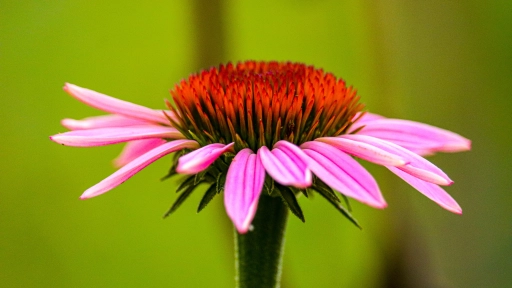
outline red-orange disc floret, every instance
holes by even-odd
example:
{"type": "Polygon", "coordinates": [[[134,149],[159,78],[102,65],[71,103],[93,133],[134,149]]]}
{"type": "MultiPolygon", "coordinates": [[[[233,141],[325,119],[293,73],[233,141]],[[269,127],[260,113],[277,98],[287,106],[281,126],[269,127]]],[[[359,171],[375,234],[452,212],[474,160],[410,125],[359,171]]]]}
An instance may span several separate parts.
{"type": "Polygon", "coordinates": [[[202,145],[213,143],[228,143],[235,142],[235,151],[248,147],[254,151],[264,145],[270,148],[279,140],[286,140],[298,145],[322,136],[336,136],[344,133],[354,121],[354,117],[364,106],[358,102],[359,98],[351,87],[347,87],[344,80],[338,79],[332,74],[301,63],[281,62],[264,62],[248,61],[235,64],[230,63],[209,69],[190,76],[187,80],[182,80],[171,92],[175,106],[167,105],[177,116],[171,123],[190,139],[195,139],[202,145]]]}

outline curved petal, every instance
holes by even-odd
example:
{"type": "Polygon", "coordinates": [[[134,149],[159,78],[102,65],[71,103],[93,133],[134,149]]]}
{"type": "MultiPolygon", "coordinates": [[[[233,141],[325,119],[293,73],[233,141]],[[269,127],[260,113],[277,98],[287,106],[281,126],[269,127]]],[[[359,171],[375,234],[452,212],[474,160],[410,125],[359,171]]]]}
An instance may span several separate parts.
{"type": "Polygon", "coordinates": [[[471,141],[457,134],[447,130],[422,123],[407,120],[395,119],[379,119],[366,123],[366,125],[358,134],[370,136],[389,141],[408,149],[419,153],[423,156],[423,153],[446,152],[455,152],[471,150],[471,141]]]}
{"type": "Polygon", "coordinates": [[[115,167],[119,168],[127,164],[138,157],[147,152],[167,142],[165,140],[158,138],[151,139],[135,140],[127,143],[120,154],[117,158],[112,161],[115,167]]]}
{"type": "Polygon", "coordinates": [[[133,160],[133,161],[124,166],[111,175],[92,187],[88,189],[81,195],[80,199],[86,199],[94,197],[104,193],[118,186],[130,178],[135,174],[156,160],[170,153],[186,148],[195,148],[199,145],[196,141],[190,140],[175,140],[164,144],[155,148],[133,160]]]}
{"type": "Polygon", "coordinates": [[[233,222],[238,232],[242,234],[247,232],[255,215],[259,198],[263,187],[265,176],[265,171],[259,157],[248,148],[246,148],[237,153],[230,166],[226,177],[224,201],[226,210],[228,215],[233,222]]]}
{"type": "Polygon", "coordinates": [[[454,199],[445,191],[437,185],[427,182],[420,180],[411,175],[400,170],[395,167],[386,167],[391,171],[424,195],[441,206],[447,210],[457,214],[462,214],[462,209],[454,199]]]}
{"type": "Polygon", "coordinates": [[[179,158],[178,163],[176,170],[178,173],[187,174],[195,174],[201,172],[214,162],[218,157],[224,153],[229,151],[233,151],[234,142],[227,145],[219,143],[210,144],[206,146],[202,147],[183,156],[179,158]]]}
{"type": "Polygon", "coordinates": [[[139,105],[118,99],[105,95],[95,91],[84,88],[68,83],[66,83],[63,89],[70,95],[88,105],[93,107],[110,113],[123,115],[132,118],[153,122],[165,124],[169,124],[169,121],[162,110],[155,110],[139,105]]]}
{"type": "Polygon", "coordinates": [[[429,161],[414,153],[394,143],[377,138],[365,135],[356,134],[354,135],[342,135],[338,137],[369,144],[383,150],[399,156],[409,162],[407,165],[396,167],[399,169],[416,177],[425,181],[440,185],[451,185],[453,182],[445,173],[429,161]]]}
{"type": "Polygon", "coordinates": [[[341,151],[325,143],[314,141],[301,144],[302,149],[310,158],[308,165],[315,175],[328,185],[343,194],[375,208],[385,208],[387,205],[380,191],[376,182],[369,172],[364,169],[358,162],[348,155],[341,151]]]}
{"type": "Polygon", "coordinates": [[[312,182],[312,173],[308,166],[308,161],[309,157],[297,146],[287,141],[282,140],[275,143],[274,148],[278,149],[285,153],[293,162],[300,172],[302,184],[306,185],[302,187],[296,186],[300,188],[307,187],[311,186],[312,182]]]}
{"type": "Polygon", "coordinates": [[[89,117],[79,120],[72,119],[66,118],[61,121],[62,126],[70,130],[81,130],[103,128],[118,127],[131,126],[142,125],[146,125],[149,123],[143,120],[131,118],[120,115],[115,114],[106,115],[89,117]]]}
{"type": "Polygon", "coordinates": [[[155,125],[147,125],[145,126],[119,127],[113,128],[103,128],[84,130],[78,130],[62,133],[50,137],[51,140],[60,144],[70,146],[82,147],[101,146],[141,139],[158,138],[181,139],[185,137],[175,128],[155,125]]]}
{"type": "Polygon", "coordinates": [[[263,165],[267,173],[277,182],[286,186],[291,185],[300,188],[310,187],[312,182],[312,177],[311,173],[303,159],[298,158],[295,154],[289,152],[292,150],[286,148],[286,144],[282,143],[271,151],[268,148],[264,146],[259,149],[257,154],[263,165]]]}
{"type": "Polygon", "coordinates": [[[407,164],[406,160],[399,156],[385,151],[372,145],[361,142],[356,141],[349,139],[338,137],[321,137],[314,140],[326,143],[339,149],[347,153],[376,164],[387,166],[401,166],[407,164]]]}

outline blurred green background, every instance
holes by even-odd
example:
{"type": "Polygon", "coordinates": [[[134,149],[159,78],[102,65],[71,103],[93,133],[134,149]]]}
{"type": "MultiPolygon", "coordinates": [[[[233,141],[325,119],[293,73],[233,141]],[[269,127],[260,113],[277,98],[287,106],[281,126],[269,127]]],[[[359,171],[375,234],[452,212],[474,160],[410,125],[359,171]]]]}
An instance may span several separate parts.
{"type": "Polygon", "coordinates": [[[114,171],[110,163],[122,146],[85,148],[62,147],[50,141],[47,136],[65,131],[58,122],[65,117],[78,118],[103,114],[69,97],[61,88],[66,81],[149,107],[160,108],[173,85],[196,70],[223,62],[251,59],[300,61],[326,69],[355,86],[370,111],[392,117],[416,120],[458,132],[473,140],[473,152],[436,155],[430,159],[451,176],[455,184],[447,189],[465,210],[461,217],[443,210],[381,167],[366,165],[377,179],[390,207],[380,211],[353,202],[354,214],[365,229],[359,231],[320,198],[300,200],[307,219],[305,224],[290,216],[284,262],[283,287],[512,287],[512,187],[510,147],[512,126],[512,2],[506,1],[233,1],[116,1],[4,1],[0,1],[0,92],[1,110],[0,286],[11,287],[234,287],[233,233],[220,197],[198,215],[195,211],[201,195],[196,192],[179,211],[164,221],[161,217],[175,199],[176,180],[159,182],[168,169],[170,158],[163,158],[108,194],[84,202],[77,199],[82,192],[114,171]]]}

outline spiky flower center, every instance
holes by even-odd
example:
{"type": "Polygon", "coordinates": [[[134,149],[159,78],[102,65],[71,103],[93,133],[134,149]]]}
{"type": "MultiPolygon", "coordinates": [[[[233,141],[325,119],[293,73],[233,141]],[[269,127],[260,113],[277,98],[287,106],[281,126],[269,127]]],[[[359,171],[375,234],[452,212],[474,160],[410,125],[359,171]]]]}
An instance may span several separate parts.
{"type": "Polygon", "coordinates": [[[175,106],[168,104],[169,108],[178,116],[171,123],[188,138],[197,140],[201,146],[213,143],[228,143],[235,142],[235,151],[248,147],[255,151],[262,146],[272,147],[278,140],[285,140],[298,145],[319,137],[341,135],[353,124],[356,113],[362,110],[363,105],[358,102],[359,98],[352,87],[347,87],[345,81],[314,67],[299,63],[281,62],[262,62],[248,61],[235,64],[221,65],[190,76],[187,80],[182,80],[171,92],[175,106]]]}

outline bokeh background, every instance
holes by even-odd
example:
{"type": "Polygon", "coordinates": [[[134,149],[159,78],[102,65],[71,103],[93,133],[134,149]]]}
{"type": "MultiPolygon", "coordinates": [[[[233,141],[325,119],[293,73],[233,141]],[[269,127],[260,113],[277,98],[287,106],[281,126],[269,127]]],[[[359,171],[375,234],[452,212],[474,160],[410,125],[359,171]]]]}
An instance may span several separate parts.
{"type": "Polygon", "coordinates": [[[162,216],[176,198],[174,191],[177,180],[159,182],[168,169],[170,158],[163,158],[111,192],[89,201],[78,201],[79,194],[114,171],[110,163],[122,147],[75,148],[58,146],[47,137],[66,130],[59,125],[61,117],[81,118],[102,113],[76,101],[62,91],[63,83],[69,82],[150,107],[159,108],[175,83],[201,68],[225,62],[250,59],[300,61],[326,69],[355,86],[370,111],[391,117],[412,119],[453,130],[473,140],[472,152],[437,155],[430,158],[456,181],[448,190],[465,210],[461,217],[443,210],[381,167],[366,165],[376,177],[390,206],[381,211],[353,202],[354,214],[364,228],[360,232],[320,198],[300,199],[306,218],[305,224],[290,216],[286,244],[282,287],[512,287],[512,163],[510,148],[512,125],[512,1],[334,1],[267,1],[126,1],[1,1],[0,10],[0,281],[1,287],[234,287],[233,233],[219,197],[199,215],[195,213],[201,194],[196,192],[172,217],[162,221],[162,216]]]}

